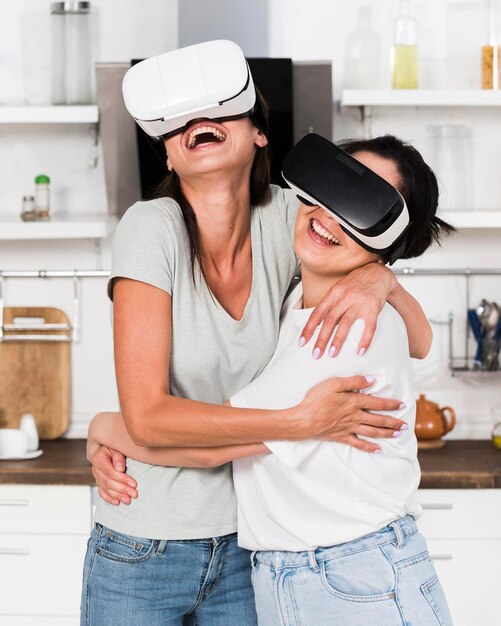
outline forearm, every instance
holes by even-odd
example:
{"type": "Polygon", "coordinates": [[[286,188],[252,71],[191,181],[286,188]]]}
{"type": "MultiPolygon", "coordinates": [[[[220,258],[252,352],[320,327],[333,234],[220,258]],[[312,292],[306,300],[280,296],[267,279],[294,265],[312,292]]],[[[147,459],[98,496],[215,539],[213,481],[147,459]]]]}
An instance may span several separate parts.
{"type": "Polygon", "coordinates": [[[140,446],[135,443],[128,433],[120,413],[101,413],[94,417],[89,430],[88,453],[91,457],[97,446],[103,445],[120,451],[127,457],[146,463],[157,465],[180,467],[214,467],[222,465],[230,461],[260,454],[267,453],[268,449],[261,443],[206,447],[152,447],[140,446]]]}
{"type": "Polygon", "coordinates": [[[404,321],[407,331],[409,343],[410,356],[419,359],[426,357],[430,349],[432,341],[432,329],[424,312],[417,300],[401,286],[399,282],[395,279],[395,285],[389,294],[388,301],[398,312],[404,321]]]}
{"type": "Polygon", "coordinates": [[[208,447],[240,444],[259,443],[266,439],[285,439],[296,440],[308,438],[315,435],[310,421],[302,416],[296,407],[280,410],[243,409],[194,401],[163,394],[147,405],[131,393],[127,399],[121,399],[125,424],[132,439],[138,446],[151,447],[167,446],[172,447],[208,447]]]}

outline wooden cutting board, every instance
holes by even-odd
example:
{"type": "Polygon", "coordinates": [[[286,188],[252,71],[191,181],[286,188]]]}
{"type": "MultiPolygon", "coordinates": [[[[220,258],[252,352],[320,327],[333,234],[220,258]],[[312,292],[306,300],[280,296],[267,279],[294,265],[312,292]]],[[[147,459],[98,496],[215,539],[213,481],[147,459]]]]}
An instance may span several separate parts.
{"type": "MultiPolygon", "coordinates": [[[[71,342],[41,341],[8,341],[0,342],[0,428],[18,428],[20,424],[20,416],[24,413],[34,414],[40,439],[54,439],[62,435],[68,428],[70,411],[71,367],[71,342]]],[[[3,325],[13,324],[16,319],[43,318],[45,324],[71,324],[65,313],[59,309],[47,307],[4,307],[3,312],[3,325]]],[[[28,335],[70,335],[69,330],[4,330],[5,338],[15,334],[28,335]]]]}

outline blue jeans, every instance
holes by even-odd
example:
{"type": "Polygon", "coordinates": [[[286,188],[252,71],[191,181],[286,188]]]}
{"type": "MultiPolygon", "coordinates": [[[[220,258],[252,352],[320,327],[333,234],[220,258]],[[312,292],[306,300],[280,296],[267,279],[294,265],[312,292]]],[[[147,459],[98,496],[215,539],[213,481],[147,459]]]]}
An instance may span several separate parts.
{"type": "Polygon", "coordinates": [[[259,626],[437,626],[451,626],[452,622],[445,597],[429,556],[424,537],[418,532],[414,519],[408,516],[392,523],[379,531],[346,543],[309,552],[283,552],[265,551],[254,553],[252,557],[253,569],[252,578],[255,592],[259,626]]]}
{"type": "Polygon", "coordinates": [[[250,553],[238,547],[235,534],[220,537],[196,540],[160,541],[125,535],[96,524],[89,540],[85,561],[81,608],[81,626],[179,626],[183,625],[214,626],[256,626],[257,622],[251,578],[250,553]]]}

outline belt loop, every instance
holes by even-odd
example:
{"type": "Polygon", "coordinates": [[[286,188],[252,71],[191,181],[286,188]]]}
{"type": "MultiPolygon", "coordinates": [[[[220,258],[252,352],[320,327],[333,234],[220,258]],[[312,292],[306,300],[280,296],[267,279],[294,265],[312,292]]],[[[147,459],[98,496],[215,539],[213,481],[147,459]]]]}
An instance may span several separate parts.
{"type": "Polygon", "coordinates": [[[317,562],[315,554],[315,551],[308,551],[308,559],[310,568],[315,572],[318,572],[320,568],[317,562]]]}
{"type": "Polygon", "coordinates": [[[158,544],[155,552],[156,556],[163,556],[164,553],[168,542],[167,540],[161,540],[157,542],[159,543],[158,544]]]}
{"type": "Polygon", "coordinates": [[[394,521],[389,524],[390,527],[394,530],[396,537],[397,543],[396,548],[400,549],[404,547],[404,536],[402,530],[398,521],[394,521]]]}

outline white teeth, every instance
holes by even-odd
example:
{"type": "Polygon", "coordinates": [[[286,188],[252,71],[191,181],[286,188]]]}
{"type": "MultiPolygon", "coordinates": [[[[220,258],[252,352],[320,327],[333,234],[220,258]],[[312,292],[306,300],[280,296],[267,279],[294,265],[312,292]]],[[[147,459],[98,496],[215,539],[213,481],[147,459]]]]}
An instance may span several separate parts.
{"type": "Polygon", "coordinates": [[[224,141],[227,136],[216,128],[209,126],[202,126],[197,128],[190,132],[187,143],[187,147],[191,149],[195,147],[196,141],[196,137],[201,134],[206,133],[210,133],[220,141],[224,141]]]}
{"type": "Polygon", "coordinates": [[[338,240],[330,233],[319,224],[316,220],[311,220],[311,224],[313,231],[322,237],[335,244],[341,245],[339,240],[338,240]]]}

